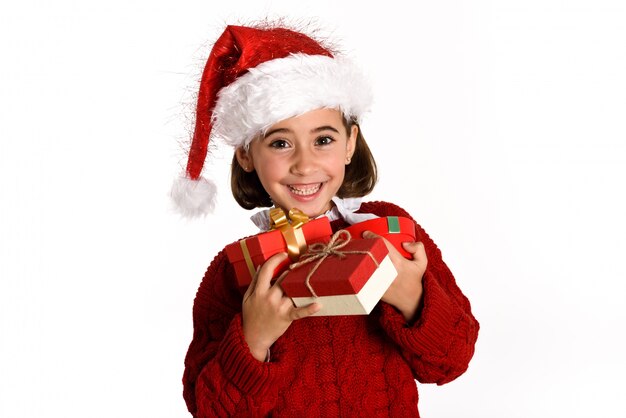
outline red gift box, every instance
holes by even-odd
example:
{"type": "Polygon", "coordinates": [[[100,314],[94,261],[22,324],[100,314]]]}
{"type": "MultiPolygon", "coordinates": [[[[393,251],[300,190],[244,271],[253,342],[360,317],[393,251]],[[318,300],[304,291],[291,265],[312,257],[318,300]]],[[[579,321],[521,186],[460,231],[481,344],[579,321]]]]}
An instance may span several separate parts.
{"type": "Polygon", "coordinates": [[[313,247],[309,247],[309,251],[299,262],[294,264],[281,281],[281,285],[286,295],[290,297],[296,306],[305,306],[313,302],[319,302],[323,308],[314,316],[349,315],[368,315],[398,274],[388,255],[388,249],[381,238],[367,239],[349,239],[350,235],[340,230],[327,245],[315,244],[326,248],[320,252],[315,252],[313,247]],[[340,248],[328,251],[336,237],[340,232],[347,236],[349,241],[340,248]]]}
{"type": "Polygon", "coordinates": [[[414,242],[416,237],[414,222],[410,219],[405,217],[390,216],[373,219],[355,224],[344,229],[350,232],[353,238],[361,238],[363,232],[369,230],[385,238],[407,259],[412,259],[412,255],[402,248],[402,242],[414,242]]]}
{"type": "MultiPolygon", "coordinates": [[[[249,285],[257,269],[272,256],[281,252],[287,252],[291,255],[274,270],[274,277],[284,270],[289,264],[297,260],[298,254],[297,249],[290,251],[293,246],[288,244],[284,231],[275,229],[228,245],[225,249],[228,259],[234,267],[238,285],[243,288],[249,285]]],[[[328,217],[322,217],[305,223],[297,229],[301,230],[306,245],[328,239],[332,233],[328,217]]]]}

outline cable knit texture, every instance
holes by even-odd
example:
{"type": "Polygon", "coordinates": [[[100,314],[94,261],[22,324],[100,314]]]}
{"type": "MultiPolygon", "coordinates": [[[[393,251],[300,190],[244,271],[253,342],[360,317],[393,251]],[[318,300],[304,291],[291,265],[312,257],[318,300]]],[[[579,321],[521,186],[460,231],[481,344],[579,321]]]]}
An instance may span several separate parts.
{"type": "MultiPolygon", "coordinates": [[[[266,416],[297,417],[351,417],[356,416],[379,417],[418,417],[418,394],[415,382],[444,384],[456,378],[466,370],[473,354],[479,326],[472,314],[469,301],[459,289],[449,269],[442,260],[440,251],[422,228],[416,224],[417,240],[424,243],[428,259],[428,266],[423,279],[424,290],[422,308],[415,322],[408,325],[402,315],[390,305],[381,301],[369,316],[314,317],[295,321],[271,348],[271,362],[256,361],[251,354],[243,336],[241,314],[242,292],[237,289],[234,273],[223,251],[218,254],[209,267],[197,293],[193,308],[194,334],[185,360],[184,395],[189,411],[196,417],[225,416],[243,417],[266,416]]],[[[411,216],[402,209],[387,202],[371,202],[362,204],[360,212],[386,216],[411,216]]],[[[331,223],[334,231],[347,226],[343,219],[331,223]]]]}

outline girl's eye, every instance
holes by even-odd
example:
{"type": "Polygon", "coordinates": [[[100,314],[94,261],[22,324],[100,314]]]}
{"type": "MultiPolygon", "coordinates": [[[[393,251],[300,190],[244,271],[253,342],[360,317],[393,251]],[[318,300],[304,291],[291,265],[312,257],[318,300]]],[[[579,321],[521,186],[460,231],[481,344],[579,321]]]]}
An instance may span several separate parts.
{"type": "Polygon", "coordinates": [[[316,139],[316,145],[330,145],[335,140],[331,137],[327,136],[323,136],[316,139]]]}
{"type": "Polygon", "coordinates": [[[280,149],[287,148],[289,144],[288,143],[287,141],[280,139],[276,140],[275,140],[270,143],[270,147],[280,149]]]}

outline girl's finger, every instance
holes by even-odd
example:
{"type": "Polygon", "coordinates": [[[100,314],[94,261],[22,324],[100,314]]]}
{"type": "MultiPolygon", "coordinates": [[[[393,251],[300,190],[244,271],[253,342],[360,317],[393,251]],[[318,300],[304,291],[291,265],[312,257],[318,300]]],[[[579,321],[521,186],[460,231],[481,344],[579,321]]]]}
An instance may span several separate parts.
{"type": "Polygon", "coordinates": [[[413,257],[413,261],[420,263],[427,263],[427,258],[424,245],[422,242],[406,242],[402,244],[405,250],[410,253],[413,257]]]}
{"type": "Polygon", "coordinates": [[[312,315],[319,311],[322,307],[321,304],[315,302],[306,306],[298,308],[294,308],[290,310],[289,317],[290,320],[296,320],[304,318],[312,315]]]}
{"type": "Polygon", "coordinates": [[[382,238],[388,250],[390,259],[394,265],[401,260],[405,260],[404,256],[390,243],[387,239],[378,235],[371,231],[364,231],[362,235],[363,238],[371,239],[374,238],[382,238]]]}
{"type": "Polygon", "coordinates": [[[245,300],[254,292],[258,278],[260,267],[259,265],[254,275],[252,277],[251,282],[246,290],[245,294],[244,292],[243,300],[245,300]]]}
{"type": "Polygon", "coordinates": [[[273,275],[274,271],[287,257],[287,253],[279,253],[271,257],[265,262],[261,268],[257,273],[257,278],[256,283],[255,290],[266,291],[271,287],[271,282],[273,275]]]}

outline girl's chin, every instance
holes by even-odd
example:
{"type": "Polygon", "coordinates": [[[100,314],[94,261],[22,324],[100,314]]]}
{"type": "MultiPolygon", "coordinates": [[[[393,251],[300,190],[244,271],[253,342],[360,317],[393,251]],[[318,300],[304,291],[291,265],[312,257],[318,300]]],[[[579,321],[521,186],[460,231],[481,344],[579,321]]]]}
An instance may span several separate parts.
{"type": "Polygon", "coordinates": [[[316,193],[309,195],[300,195],[292,192],[287,188],[286,202],[290,207],[287,209],[297,208],[306,214],[309,218],[313,218],[323,214],[332,207],[332,202],[324,197],[325,183],[316,193]]]}
{"type": "Polygon", "coordinates": [[[297,208],[305,214],[311,219],[313,219],[325,213],[332,207],[330,202],[325,203],[327,204],[322,204],[318,202],[304,202],[295,200],[291,200],[289,203],[290,207],[286,208],[281,205],[282,209],[287,211],[293,208],[297,208]]]}

